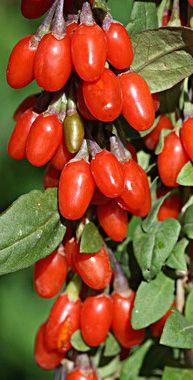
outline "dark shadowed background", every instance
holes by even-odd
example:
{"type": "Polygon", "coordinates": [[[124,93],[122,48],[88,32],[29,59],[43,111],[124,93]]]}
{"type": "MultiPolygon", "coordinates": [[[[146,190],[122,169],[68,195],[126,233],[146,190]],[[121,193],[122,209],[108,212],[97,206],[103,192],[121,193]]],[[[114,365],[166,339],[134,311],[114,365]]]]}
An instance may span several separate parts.
{"type": "MultiPolygon", "coordinates": [[[[36,295],[33,289],[33,268],[29,268],[31,269],[0,277],[0,380],[11,380],[16,379],[25,380],[48,380],[53,378],[53,373],[48,373],[38,368],[34,362],[33,353],[34,338],[37,330],[40,323],[46,319],[52,302],[40,299],[36,295]]],[[[0,207],[1,211],[5,210],[19,195],[28,192],[32,189],[42,188],[42,176],[43,170],[31,167],[26,161],[15,162],[7,155],[7,145],[8,139],[14,126],[14,122],[12,118],[13,112],[21,101],[28,95],[38,91],[35,84],[30,85],[26,88],[19,90],[11,89],[6,82],[6,68],[10,52],[16,42],[26,35],[34,32],[40,21],[32,21],[24,19],[20,12],[20,0],[1,0],[0,3],[0,207]]]]}

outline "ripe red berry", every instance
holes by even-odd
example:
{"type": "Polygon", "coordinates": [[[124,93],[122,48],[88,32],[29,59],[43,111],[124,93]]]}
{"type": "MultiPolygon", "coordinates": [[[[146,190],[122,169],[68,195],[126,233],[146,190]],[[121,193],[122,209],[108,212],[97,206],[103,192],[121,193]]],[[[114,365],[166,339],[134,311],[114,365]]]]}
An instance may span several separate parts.
{"type": "Polygon", "coordinates": [[[66,83],[69,77],[72,70],[72,65],[70,49],[70,40],[68,36],[64,35],[61,37],[51,33],[44,36],[39,44],[35,59],[35,67],[34,65],[35,78],[39,86],[44,88],[47,91],[57,91],[61,89],[66,83]]]}
{"type": "Polygon", "coordinates": [[[150,325],[150,329],[152,333],[155,337],[160,337],[162,334],[163,329],[167,319],[171,315],[173,307],[177,306],[176,305],[176,301],[174,300],[170,308],[164,316],[160,319],[154,323],[150,325]]]}
{"type": "Polygon", "coordinates": [[[41,17],[51,6],[54,1],[55,0],[21,0],[21,11],[24,17],[29,18],[27,19],[32,19],[41,17]]]}
{"type": "Polygon", "coordinates": [[[105,34],[103,30],[95,23],[91,25],[83,24],[79,25],[74,34],[72,38],[71,45],[72,58],[75,69],[82,80],[86,81],[97,81],[103,72],[106,59],[107,51],[105,34]]]}
{"type": "Polygon", "coordinates": [[[50,298],[55,296],[61,289],[66,279],[68,271],[68,266],[66,258],[64,253],[64,249],[61,244],[61,246],[47,257],[40,260],[35,264],[34,277],[34,286],[37,293],[40,297],[46,298],[50,298]]]}
{"type": "Polygon", "coordinates": [[[20,160],[24,158],[26,154],[26,145],[28,136],[33,123],[37,117],[38,116],[35,112],[34,113],[32,108],[29,108],[31,109],[26,110],[20,117],[16,124],[9,140],[8,147],[8,152],[11,157],[16,160],[20,160]]]}
{"type": "Polygon", "coordinates": [[[121,241],[125,239],[127,235],[128,225],[128,212],[119,207],[117,203],[113,200],[105,204],[97,207],[97,217],[101,226],[109,237],[114,241],[121,241]]]}
{"type": "Polygon", "coordinates": [[[102,193],[101,192],[97,187],[95,187],[95,191],[92,199],[92,204],[95,205],[103,205],[107,203],[108,201],[109,203],[109,198],[105,197],[106,196],[102,193]]]}
{"type": "Polygon", "coordinates": [[[193,138],[192,140],[193,134],[193,117],[189,117],[183,124],[181,129],[180,132],[181,140],[184,147],[187,153],[191,160],[192,162],[193,160],[193,138]]]}
{"type": "Polygon", "coordinates": [[[29,108],[34,107],[35,104],[37,100],[38,95],[36,94],[35,94],[27,97],[23,100],[14,113],[13,118],[17,123],[19,119],[25,111],[27,111],[29,108]]]}
{"type": "Polygon", "coordinates": [[[77,368],[76,368],[69,372],[66,378],[66,380],[98,380],[98,378],[93,370],[90,369],[88,370],[77,368]]]}
{"type": "Polygon", "coordinates": [[[137,159],[137,155],[135,147],[130,143],[128,142],[126,145],[127,150],[130,152],[132,158],[135,162],[139,161],[137,159]]]}
{"type": "Polygon", "coordinates": [[[37,166],[42,166],[46,164],[54,155],[61,142],[62,138],[62,125],[57,116],[53,114],[52,115],[48,113],[43,113],[38,116],[33,124],[28,136],[26,148],[26,154],[27,158],[32,165],[37,166]]]}
{"type": "Polygon", "coordinates": [[[128,73],[123,73],[119,76],[121,85],[123,100],[123,107],[122,111],[123,115],[129,124],[135,129],[139,131],[143,131],[149,129],[153,124],[155,118],[155,114],[153,101],[148,84],[139,74],[135,73],[131,73],[127,72],[128,73]]]}
{"type": "Polygon", "coordinates": [[[71,239],[66,242],[64,248],[67,261],[68,265],[69,266],[70,266],[73,272],[76,272],[75,259],[76,255],[79,251],[79,245],[77,241],[73,236],[71,239]]]}
{"type": "Polygon", "coordinates": [[[83,82],[83,93],[85,102],[91,114],[97,119],[106,122],[115,120],[120,114],[122,109],[122,97],[120,83],[116,75],[109,69],[105,68],[99,79],[91,83],[87,82],[83,82]]]}
{"type": "Polygon", "coordinates": [[[54,303],[51,310],[48,320],[45,333],[45,342],[49,350],[57,350],[61,352],[65,352],[71,348],[70,340],[72,335],[79,327],[80,323],[80,318],[81,302],[79,298],[75,300],[71,299],[66,293],[64,293],[58,297],[54,303]]]}
{"type": "Polygon", "coordinates": [[[36,336],[35,347],[34,353],[36,362],[40,367],[46,370],[50,370],[53,369],[59,365],[61,361],[64,357],[65,356],[60,353],[55,351],[48,351],[47,347],[46,347],[44,339],[45,337],[46,321],[45,323],[41,325],[36,336]]]}
{"type": "Polygon", "coordinates": [[[63,169],[60,179],[59,186],[59,208],[62,215],[67,219],[74,220],[79,219],[83,216],[89,205],[91,201],[94,191],[95,186],[90,169],[90,164],[83,159],[67,163],[63,169]]]}
{"type": "Polygon", "coordinates": [[[86,120],[95,120],[95,118],[89,111],[87,106],[86,106],[83,94],[83,83],[82,81],[79,85],[77,92],[77,106],[80,113],[86,120]]]}
{"type": "Polygon", "coordinates": [[[177,187],[180,185],[176,181],[177,177],[183,166],[187,163],[189,159],[187,154],[183,146],[179,137],[175,132],[172,132],[164,138],[164,146],[162,152],[158,156],[158,169],[160,177],[164,185],[170,187],[177,187]]]}
{"type": "Polygon", "coordinates": [[[69,22],[67,22],[66,27],[66,33],[70,39],[72,38],[74,33],[78,27],[78,22],[74,20],[75,21],[69,22]]]}
{"type": "Polygon", "coordinates": [[[134,346],[138,345],[144,340],[145,336],[145,330],[143,329],[138,330],[134,330],[131,325],[131,315],[134,304],[135,293],[130,289],[128,294],[120,294],[116,292],[112,294],[113,306],[113,313],[112,330],[115,336],[121,345],[125,348],[130,348],[134,346]]]}
{"type": "Polygon", "coordinates": [[[165,114],[161,115],[157,124],[153,131],[148,134],[144,137],[144,141],[147,148],[154,151],[158,143],[161,131],[164,129],[172,130],[173,128],[172,122],[171,121],[165,114]]]}
{"type": "Polygon", "coordinates": [[[122,165],[112,153],[106,150],[102,150],[93,157],[91,161],[91,170],[96,184],[99,189],[105,196],[110,198],[114,198],[118,196],[122,193],[123,189],[123,176],[122,165]]]}
{"type": "MultiPolygon", "coordinates": [[[[179,194],[172,194],[163,202],[159,210],[158,215],[158,220],[161,221],[162,221],[168,218],[173,218],[178,219],[178,216],[180,212],[182,206],[182,202],[180,197],[179,194]]],[[[159,198],[166,194],[169,190],[170,189],[165,188],[161,188],[157,190],[157,194],[158,198],[159,198]]]]}
{"type": "Polygon", "coordinates": [[[106,36],[107,42],[107,59],[110,63],[113,66],[117,69],[122,70],[128,68],[131,64],[133,60],[133,55],[132,44],[129,36],[127,31],[124,26],[120,23],[112,20],[112,22],[107,22],[107,25],[104,24],[103,28],[104,28],[106,36]]]}
{"type": "Polygon", "coordinates": [[[27,85],[34,80],[34,67],[35,57],[37,49],[37,44],[33,40],[34,35],[28,35],[20,40],[15,46],[12,51],[9,60],[7,70],[7,81],[10,86],[14,88],[21,88],[27,85]]]}
{"type": "Polygon", "coordinates": [[[51,161],[52,166],[58,170],[61,171],[64,167],[64,166],[73,156],[73,154],[72,154],[68,151],[65,143],[63,139],[58,148],[51,161]]]}
{"type": "Polygon", "coordinates": [[[137,216],[144,216],[148,214],[151,208],[151,198],[150,189],[147,176],[145,172],[134,160],[131,159],[123,164],[124,182],[124,190],[120,196],[117,200],[119,205],[133,214],[137,216]]]}
{"type": "Polygon", "coordinates": [[[46,169],[44,175],[44,187],[45,189],[50,188],[58,187],[59,184],[60,172],[56,169],[50,164],[49,164],[46,169]]]}
{"type": "Polygon", "coordinates": [[[105,249],[101,248],[97,253],[90,254],[80,253],[76,254],[75,259],[75,263],[76,269],[78,273],[81,277],[84,282],[90,287],[94,289],[102,289],[109,285],[111,279],[112,273],[111,267],[108,255],[105,249]]]}
{"type": "Polygon", "coordinates": [[[86,343],[92,347],[98,346],[105,341],[111,326],[112,320],[112,301],[110,297],[106,294],[102,294],[97,296],[87,297],[82,306],[81,313],[81,330],[83,338],[86,343]]]}

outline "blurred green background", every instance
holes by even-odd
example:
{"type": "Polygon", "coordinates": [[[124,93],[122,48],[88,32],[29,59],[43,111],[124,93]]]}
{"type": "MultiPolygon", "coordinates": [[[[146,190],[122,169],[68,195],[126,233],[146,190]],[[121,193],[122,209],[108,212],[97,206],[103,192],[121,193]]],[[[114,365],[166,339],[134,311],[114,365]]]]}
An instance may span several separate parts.
{"type": "MultiPolygon", "coordinates": [[[[33,379],[44,380],[53,379],[53,373],[48,373],[38,368],[34,362],[33,353],[34,338],[40,323],[46,319],[50,308],[53,301],[48,301],[38,298],[33,289],[33,268],[29,268],[31,269],[0,277],[0,380],[24,379],[29,380],[33,379]]],[[[43,170],[31,167],[26,161],[15,162],[7,155],[7,143],[14,124],[12,117],[14,111],[21,101],[28,95],[37,92],[37,86],[33,84],[24,89],[18,90],[14,90],[9,87],[6,82],[6,67],[11,50],[18,40],[24,36],[35,31],[40,21],[32,21],[24,19],[20,12],[20,0],[0,0],[0,107],[0,207],[1,211],[5,210],[18,196],[33,189],[42,188],[42,176],[43,170]]]]}

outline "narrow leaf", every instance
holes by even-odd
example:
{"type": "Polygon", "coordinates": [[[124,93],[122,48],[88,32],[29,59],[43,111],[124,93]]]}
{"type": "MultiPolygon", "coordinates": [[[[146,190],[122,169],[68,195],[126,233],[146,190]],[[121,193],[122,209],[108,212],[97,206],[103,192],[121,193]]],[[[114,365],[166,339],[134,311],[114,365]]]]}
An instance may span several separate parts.
{"type": "Polygon", "coordinates": [[[106,357],[114,356],[118,355],[121,349],[119,344],[118,342],[115,338],[113,334],[109,333],[107,338],[105,342],[105,346],[104,355],[106,357]]]}
{"type": "Polygon", "coordinates": [[[153,342],[151,341],[153,340],[147,340],[144,344],[140,346],[138,350],[132,354],[129,358],[124,361],[123,364],[121,371],[120,380],[132,380],[136,378],[138,376],[144,360],[144,358],[149,350],[153,342]]]}
{"type": "Polygon", "coordinates": [[[111,360],[108,364],[107,364],[102,367],[99,367],[97,371],[100,379],[101,378],[104,379],[109,377],[115,373],[115,372],[119,370],[120,364],[119,358],[118,356],[111,360]]]}
{"type": "Polygon", "coordinates": [[[74,333],[71,338],[71,343],[73,348],[78,351],[85,352],[89,351],[91,348],[91,347],[87,345],[84,341],[82,337],[81,331],[80,329],[75,332],[74,333]]]}
{"type": "Polygon", "coordinates": [[[3,274],[16,271],[30,266],[40,259],[53,252],[62,240],[66,231],[66,227],[61,224],[60,217],[57,207],[57,189],[49,189],[44,192],[37,190],[35,190],[18,198],[0,217],[0,274],[3,274]]]}
{"type": "Polygon", "coordinates": [[[193,370],[191,369],[185,369],[169,367],[166,367],[165,366],[163,375],[162,380],[189,380],[193,379],[193,370]]]}
{"type": "Polygon", "coordinates": [[[158,24],[156,6],[157,5],[153,2],[135,1],[133,7],[131,14],[130,20],[126,28],[129,34],[135,34],[144,30],[157,28],[158,24]]]}
{"type": "Polygon", "coordinates": [[[189,242],[187,239],[183,238],[178,242],[172,251],[166,263],[167,266],[178,271],[187,271],[187,266],[186,261],[185,250],[189,243],[189,242]]]}
{"type": "Polygon", "coordinates": [[[85,253],[89,253],[87,254],[98,252],[102,246],[103,244],[103,240],[96,226],[91,222],[85,225],[85,226],[82,234],[80,248],[80,252],[85,253]]]}
{"type": "Polygon", "coordinates": [[[193,289],[192,289],[187,298],[185,306],[185,316],[187,319],[188,320],[193,323],[193,289]]]}
{"type": "Polygon", "coordinates": [[[187,349],[193,349],[193,324],[190,322],[181,314],[176,310],[172,312],[172,313],[167,320],[161,337],[160,343],[167,346],[176,348],[187,349]]]}
{"type": "Polygon", "coordinates": [[[177,183],[183,186],[193,186],[193,166],[191,162],[189,160],[183,167],[178,175],[177,179],[177,183]]]}
{"type": "Polygon", "coordinates": [[[153,206],[150,212],[146,218],[142,223],[142,227],[145,232],[147,232],[153,225],[157,220],[157,216],[160,208],[165,199],[167,199],[171,194],[171,192],[169,192],[163,196],[156,201],[153,206]]]}
{"type": "Polygon", "coordinates": [[[171,305],[174,299],[175,284],[174,280],[168,277],[161,272],[160,272],[156,279],[155,279],[149,283],[142,282],[139,287],[136,294],[134,306],[132,314],[132,325],[134,329],[140,329],[148,326],[158,320],[167,312],[171,305]]]}
{"type": "Polygon", "coordinates": [[[140,150],[137,154],[137,160],[139,165],[146,171],[148,168],[151,156],[149,156],[151,155],[147,153],[142,150],[140,150]]]}
{"type": "Polygon", "coordinates": [[[193,239],[193,205],[189,206],[186,210],[184,215],[184,219],[183,230],[189,239],[193,239]]]}
{"type": "Polygon", "coordinates": [[[163,129],[160,134],[159,141],[155,150],[155,154],[157,155],[161,153],[163,149],[164,145],[164,140],[166,136],[170,133],[171,133],[171,130],[165,129],[163,129]]]}

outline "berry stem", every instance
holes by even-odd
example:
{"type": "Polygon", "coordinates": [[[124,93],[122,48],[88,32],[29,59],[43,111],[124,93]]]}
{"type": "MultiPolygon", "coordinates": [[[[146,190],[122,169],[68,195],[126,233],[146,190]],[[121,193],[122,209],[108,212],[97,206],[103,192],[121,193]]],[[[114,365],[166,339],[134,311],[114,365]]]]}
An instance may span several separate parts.
{"type": "Polygon", "coordinates": [[[102,150],[98,144],[93,140],[89,139],[87,139],[87,142],[89,147],[89,151],[92,157],[94,157],[96,154],[101,152],[102,150]]]}
{"type": "Polygon", "coordinates": [[[114,254],[112,250],[105,244],[105,248],[106,248],[108,252],[112,263],[114,267],[114,272],[115,274],[113,286],[115,291],[119,292],[120,293],[127,291],[129,288],[129,286],[128,281],[123,272],[119,263],[116,259],[114,254]]]}
{"type": "Polygon", "coordinates": [[[113,136],[110,137],[110,145],[111,151],[117,158],[120,162],[125,162],[129,159],[131,159],[131,155],[129,151],[126,149],[118,136],[113,135],[113,136]]]}
{"type": "Polygon", "coordinates": [[[57,0],[53,3],[53,4],[44,20],[43,21],[38,28],[34,35],[32,40],[32,44],[33,46],[37,46],[44,35],[49,32],[53,18],[56,9],[57,1],[57,0]]]}
{"type": "Polygon", "coordinates": [[[64,0],[58,0],[57,5],[56,11],[54,19],[52,28],[52,32],[60,36],[60,35],[64,33],[65,25],[64,17],[63,16],[64,0]]]}
{"type": "Polygon", "coordinates": [[[82,10],[80,16],[80,23],[82,24],[89,25],[93,25],[94,23],[93,15],[92,14],[92,10],[90,4],[88,2],[84,2],[86,3],[83,3],[82,10]]]}

